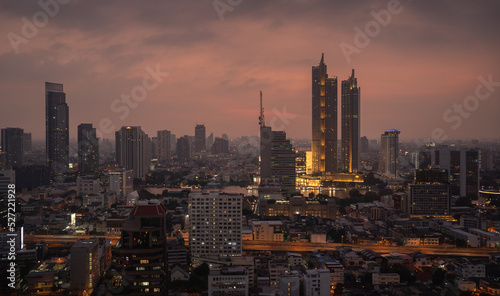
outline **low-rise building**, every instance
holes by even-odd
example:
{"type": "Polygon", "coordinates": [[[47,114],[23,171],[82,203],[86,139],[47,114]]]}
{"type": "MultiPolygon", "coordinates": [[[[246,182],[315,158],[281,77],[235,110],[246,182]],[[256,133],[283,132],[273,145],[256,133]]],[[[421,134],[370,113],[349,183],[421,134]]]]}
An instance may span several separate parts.
{"type": "Polygon", "coordinates": [[[400,278],[399,274],[395,273],[373,273],[372,276],[372,284],[375,285],[384,285],[399,284],[400,282],[400,278]]]}

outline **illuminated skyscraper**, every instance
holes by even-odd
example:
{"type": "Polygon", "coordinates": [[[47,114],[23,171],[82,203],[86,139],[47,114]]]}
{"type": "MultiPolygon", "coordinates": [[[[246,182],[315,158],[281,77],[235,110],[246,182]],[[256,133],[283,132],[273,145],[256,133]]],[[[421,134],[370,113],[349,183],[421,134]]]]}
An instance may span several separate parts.
{"type": "Polygon", "coordinates": [[[389,130],[381,135],[381,145],[379,167],[379,172],[396,177],[398,172],[397,165],[398,167],[399,143],[399,138],[400,130],[389,130]]]}
{"type": "Polygon", "coordinates": [[[60,174],[65,172],[68,170],[69,160],[69,109],[66,103],[66,97],[63,91],[63,85],[61,84],[46,82],[45,85],[46,111],[46,148],[47,162],[53,174],[60,174]]]}
{"type": "Polygon", "coordinates": [[[312,66],[312,174],[334,174],[337,170],[337,77],[328,78],[327,67],[324,61],[324,54],[322,57],[319,66],[312,66]]]}
{"type": "Polygon", "coordinates": [[[96,135],[96,129],[90,124],[80,124],[78,127],[78,169],[80,173],[94,173],[98,171],[99,167],[99,146],[98,139],[96,135]]]}
{"type": "Polygon", "coordinates": [[[342,130],[341,143],[341,171],[351,173],[359,171],[360,161],[360,92],[360,87],[357,86],[357,78],[355,78],[355,73],[353,68],[352,75],[346,80],[342,81],[341,92],[341,109],[342,114],[341,123],[342,130]]]}

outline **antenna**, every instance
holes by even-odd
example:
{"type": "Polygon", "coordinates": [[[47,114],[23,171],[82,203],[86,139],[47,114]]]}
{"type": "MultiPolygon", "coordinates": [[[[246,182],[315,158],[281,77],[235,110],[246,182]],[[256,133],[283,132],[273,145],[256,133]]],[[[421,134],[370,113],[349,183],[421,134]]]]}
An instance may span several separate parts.
{"type": "Polygon", "coordinates": [[[263,107],[262,98],[262,91],[260,91],[260,109],[259,124],[261,127],[265,127],[264,109],[263,107]]]}

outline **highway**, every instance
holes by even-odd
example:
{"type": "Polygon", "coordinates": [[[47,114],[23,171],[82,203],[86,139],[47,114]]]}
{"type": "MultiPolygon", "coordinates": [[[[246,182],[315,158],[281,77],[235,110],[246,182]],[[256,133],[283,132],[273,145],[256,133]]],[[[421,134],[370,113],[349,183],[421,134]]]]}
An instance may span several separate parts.
{"type": "MultiPolygon", "coordinates": [[[[444,245],[438,246],[420,246],[416,247],[394,246],[372,245],[360,245],[333,243],[286,242],[255,241],[243,240],[243,250],[274,251],[305,252],[319,250],[333,250],[338,247],[343,246],[355,249],[368,249],[380,253],[401,253],[406,254],[414,252],[420,252],[428,255],[457,256],[488,257],[489,253],[500,252],[500,249],[486,248],[457,248],[453,246],[444,245]]],[[[43,240],[50,246],[68,246],[73,244],[79,239],[86,239],[96,237],[91,235],[84,236],[80,235],[24,235],[24,241],[38,242],[43,240]]],[[[118,236],[106,236],[107,239],[111,239],[113,246],[121,238],[118,236]]]]}

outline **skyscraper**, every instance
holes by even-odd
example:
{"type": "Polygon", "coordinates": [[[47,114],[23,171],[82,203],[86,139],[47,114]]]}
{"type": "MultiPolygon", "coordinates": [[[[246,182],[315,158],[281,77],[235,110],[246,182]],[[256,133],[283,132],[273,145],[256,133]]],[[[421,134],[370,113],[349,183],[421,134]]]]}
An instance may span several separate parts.
{"type": "Polygon", "coordinates": [[[296,170],[295,172],[296,158],[295,151],[289,139],[286,138],[286,133],[283,131],[272,131],[271,150],[270,152],[271,164],[270,168],[271,172],[271,178],[279,178],[281,186],[283,192],[289,195],[296,191],[296,170]]]}
{"type": "Polygon", "coordinates": [[[158,146],[158,159],[160,163],[166,163],[170,161],[171,157],[171,132],[168,130],[161,130],[157,132],[158,146]]]}
{"type": "Polygon", "coordinates": [[[98,171],[99,167],[99,146],[98,139],[96,133],[96,129],[90,124],[80,124],[78,127],[78,169],[80,173],[94,173],[98,171]]]}
{"type": "Polygon", "coordinates": [[[352,75],[346,80],[342,81],[341,94],[341,109],[342,114],[341,119],[342,134],[341,139],[341,170],[344,172],[354,173],[359,171],[360,165],[360,148],[359,144],[360,138],[360,87],[357,86],[357,78],[355,78],[355,72],[353,68],[352,75]]]}
{"type": "Polygon", "coordinates": [[[428,216],[441,217],[445,218],[451,216],[451,206],[450,202],[451,194],[450,187],[447,176],[448,174],[446,170],[434,169],[417,170],[414,184],[409,184],[409,191],[408,214],[412,217],[426,217],[428,216]]]}
{"type": "Polygon", "coordinates": [[[379,171],[380,173],[392,176],[397,177],[398,172],[398,168],[399,142],[399,138],[400,130],[389,130],[381,135],[381,145],[379,167],[379,171]]]}
{"type": "Polygon", "coordinates": [[[116,160],[119,166],[127,170],[133,169],[134,178],[144,178],[147,172],[149,171],[151,162],[151,155],[150,140],[147,134],[143,132],[140,126],[123,126],[120,130],[115,133],[116,141],[116,160]]]}
{"type": "Polygon", "coordinates": [[[176,150],[177,158],[180,162],[189,162],[191,158],[191,142],[189,138],[189,136],[185,135],[177,140],[176,146],[176,150]]]}
{"type": "Polygon", "coordinates": [[[204,125],[196,125],[195,130],[195,152],[199,153],[202,152],[206,152],[206,129],[204,125]]]}
{"type": "Polygon", "coordinates": [[[63,85],[61,84],[46,82],[45,85],[46,111],[46,148],[47,162],[53,174],[62,174],[68,170],[69,160],[69,109],[66,103],[66,95],[63,91],[63,85]]]}
{"type": "Polygon", "coordinates": [[[106,275],[105,284],[108,291],[114,291],[113,294],[124,295],[167,295],[167,275],[168,269],[167,258],[166,207],[161,203],[139,201],[137,205],[133,208],[127,220],[123,223],[121,240],[111,250],[112,258],[110,270],[106,275]]]}
{"type": "Polygon", "coordinates": [[[327,72],[327,67],[324,61],[324,53],[322,56],[319,66],[312,66],[312,174],[334,174],[337,170],[337,77],[329,78],[327,72]]]}
{"type": "Polygon", "coordinates": [[[1,151],[5,152],[5,166],[8,168],[12,168],[19,167],[23,165],[23,137],[24,131],[20,128],[6,128],[1,130],[1,151]]]}
{"type": "Polygon", "coordinates": [[[23,138],[23,150],[24,154],[26,154],[32,151],[32,134],[30,133],[24,133],[23,138]]]}
{"type": "Polygon", "coordinates": [[[214,135],[212,132],[207,138],[206,145],[207,151],[211,151],[212,147],[214,143],[214,135]]]}
{"type": "Polygon", "coordinates": [[[215,192],[206,193],[196,192],[189,193],[189,214],[190,220],[189,243],[191,251],[192,263],[198,265],[204,262],[212,262],[216,263],[220,260],[229,260],[234,256],[241,256],[242,252],[242,239],[241,235],[242,223],[242,197],[238,194],[230,194],[215,192]]]}

